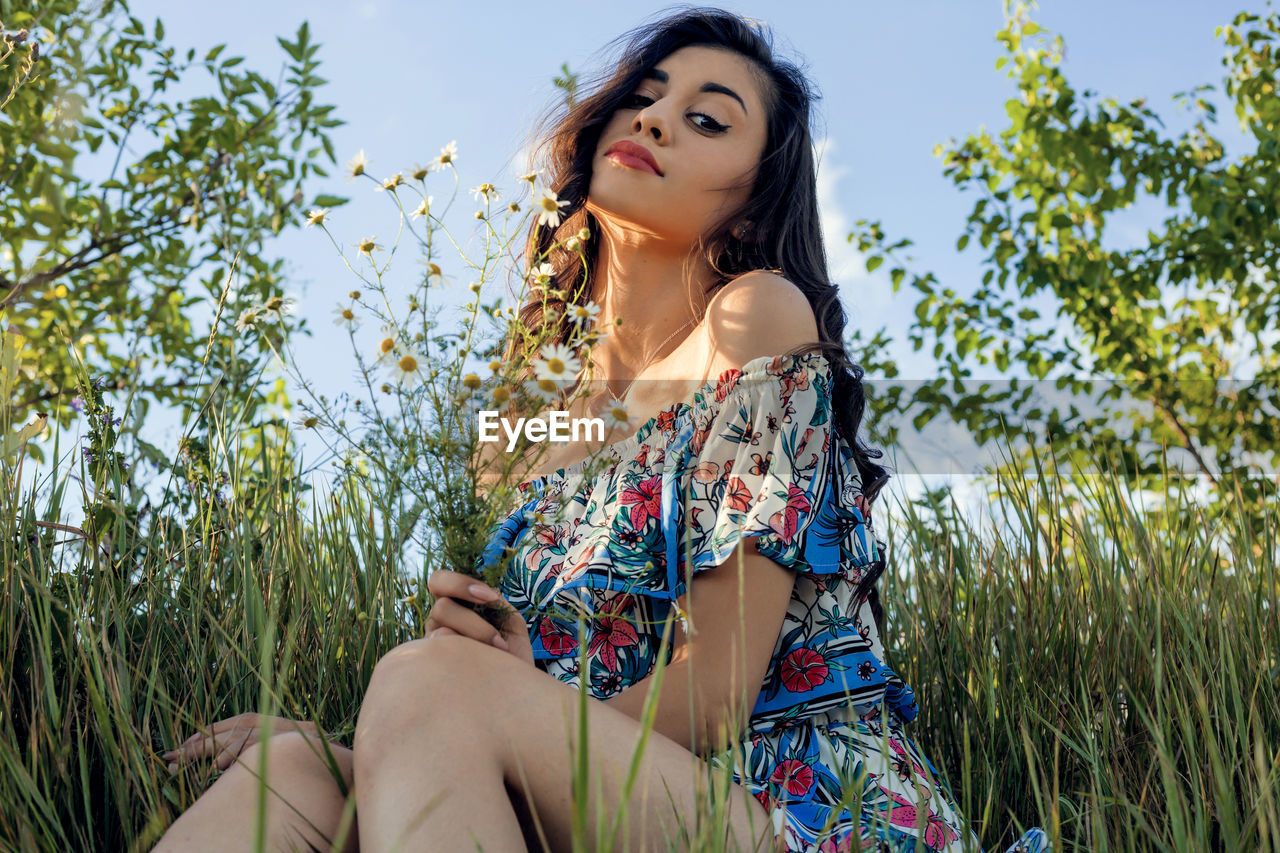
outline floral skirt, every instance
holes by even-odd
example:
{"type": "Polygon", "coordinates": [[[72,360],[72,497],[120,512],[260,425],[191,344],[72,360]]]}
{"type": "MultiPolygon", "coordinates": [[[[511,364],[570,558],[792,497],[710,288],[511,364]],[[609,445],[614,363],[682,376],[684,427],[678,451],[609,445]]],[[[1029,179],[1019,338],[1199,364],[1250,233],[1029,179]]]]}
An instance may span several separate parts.
{"type": "MultiPolygon", "coordinates": [[[[890,712],[887,724],[873,708],[861,719],[845,720],[819,714],[798,724],[766,734],[754,734],[737,748],[709,757],[712,768],[732,768],[733,781],[748,789],[771,812],[776,849],[788,853],[844,853],[850,851],[981,853],[979,841],[971,831],[966,839],[954,796],[938,772],[904,732],[900,720],[890,712]]],[[[1005,853],[1047,853],[1051,845],[1041,829],[1030,829],[1005,853]]]]}

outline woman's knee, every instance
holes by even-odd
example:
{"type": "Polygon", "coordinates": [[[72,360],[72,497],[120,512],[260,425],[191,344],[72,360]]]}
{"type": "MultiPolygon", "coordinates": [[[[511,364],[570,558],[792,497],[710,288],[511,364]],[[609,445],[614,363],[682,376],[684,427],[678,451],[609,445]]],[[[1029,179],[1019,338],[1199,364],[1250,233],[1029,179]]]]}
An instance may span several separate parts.
{"type": "Polygon", "coordinates": [[[326,779],[337,790],[340,776],[344,787],[349,790],[353,779],[353,762],[351,749],[326,743],[295,731],[274,735],[266,741],[255,743],[240,754],[238,765],[227,771],[237,770],[254,779],[265,773],[267,783],[273,787],[286,782],[302,782],[323,785],[326,779]]]}
{"type": "Polygon", "coordinates": [[[476,668],[473,662],[478,644],[470,638],[448,635],[429,639],[420,639],[398,645],[379,659],[363,698],[356,731],[356,744],[364,743],[401,725],[420,726],[427,715],[441,709],[449,709],[449,713],[464,713],[474,692],[476,668]]]}

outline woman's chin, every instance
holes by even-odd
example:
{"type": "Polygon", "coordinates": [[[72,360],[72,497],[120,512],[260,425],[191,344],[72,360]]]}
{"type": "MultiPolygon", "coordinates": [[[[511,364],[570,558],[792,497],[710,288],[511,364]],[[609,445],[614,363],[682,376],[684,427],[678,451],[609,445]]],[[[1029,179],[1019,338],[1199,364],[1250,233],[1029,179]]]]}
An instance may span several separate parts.
{"type": "Polygon", "coordinates": [[[666,241],[679,241],[691,243],[698,239],[695,233],[685,234],[683,230],[677,227],[677,216],[664,215],[664,210],[654,205],[642,205],[635,196],[619,198],[608,193],[601,193],[598,197],[594,195],[589,197],[586,208],[606,231],[616,229],[630,233],[638,233],[651,238],[666,241]]]}

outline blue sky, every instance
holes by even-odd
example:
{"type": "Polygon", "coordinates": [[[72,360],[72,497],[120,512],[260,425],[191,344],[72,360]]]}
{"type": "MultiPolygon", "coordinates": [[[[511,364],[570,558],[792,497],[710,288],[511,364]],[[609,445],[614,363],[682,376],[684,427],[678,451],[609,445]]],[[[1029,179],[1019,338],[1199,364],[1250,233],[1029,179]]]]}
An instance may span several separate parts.
{"type": "MultiPolygon", "coordinates": [[[[311,191],[355,195],[355,201],[334,211],[331,229],[346,247],[370,233],[389,239],[397,221],[385,198],[368,185],[343,182],[341,164],[362,149],[379,177],[432,159],[448,141],[457,140],[462,185],[454,228],[466,233],[472,202],[465,189],[485,181],[514,190],[526,134],[538,113],[558,96],[550,81],[565,60],[573,70],[590,70],[592,54],[622,32],[644,22],[668,4],[648,3],[411,2],[396,0],[294,4],[237,1],[197,4],[134,0],[131,12],[145,21],[162,17],[170,44],[202,52],[218,42],[265,74],[285,61],[274,37],[291,37],[304,16],[320,49],[321,73],[329,82],[320,95],[347,124],[332,131],[340,164],[329,183],[314,183],[311,191]]],[[[907,293],[892,294],[884,268],[869,276],[846,236],[857,218],[880,219],[890,235],[913,238],[916,270],[932,272],[963,293],[981,276],[976,245],[963,255],[953,249],[972,201],[954,188],[932,151],[937,144],[986,128],[996,132],[1006,124],[1004,105],[1015,85],[993,66],[1003,47],[994,39],[1004,17],[999,0],[897,3],[793,1],[721,4],[772,25],[780,53],[802,63],[824,97],[819,105],[820,175],[825,236],[833,270],[853,326],[870,333],[885,324],[897,340],[892,353],[909,378],[929,378],[937,368],[927,356],[910,351],[904,326],[914,304],[907,293]]],[[[1224,48],[1213,32],[1242,9],[1264,10],[1261,1],[1110,2],[1050,0],[1031,17],[1066,40],[1065,73],[1073,85],[1124,101],[1143,96],[1177,130],[1187,125],[1170,99],[1173,93],[1219,79],[1224,48]]],[[[355,362],[344,332],[331,325],[331,311],[356,283],[323,235],[314,229],[287,235],[274,248],[290,264],[294,292],[315,336],[298,342],[299,365],[319,391],[331,396],[354,387],[355,362]]],[[[1232,152],[1234,117],[1224,109],[1219,130],[1232,152]]],[[[368,350],[376,344],[377,328],[367,325],[357,332],[357,343],[368,350]]],[[[1159,211],[1135,212],[1131,225],[1139,235],[1159,211]]],[[[406,281],[419,270],[409,249],[399,271],[406,281]]],[[[176,430],[153,438],[164,447],[176,440],[176,430]]],[[[313,442],[304,445],[309,460],[324,450],[313,442]]],[[[433,188],[437,201],[449,192],[433,188]]]]}

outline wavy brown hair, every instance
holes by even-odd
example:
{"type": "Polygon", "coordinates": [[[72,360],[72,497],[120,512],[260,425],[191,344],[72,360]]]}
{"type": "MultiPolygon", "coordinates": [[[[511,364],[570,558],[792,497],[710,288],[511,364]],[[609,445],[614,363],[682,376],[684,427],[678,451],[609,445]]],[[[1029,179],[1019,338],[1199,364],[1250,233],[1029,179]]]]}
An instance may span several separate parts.
{"type": "MultiPolygon", "coordinates": [[[[767,142],[747,204],[703,236],[700,249],[716,277],[706,292],[707,299],[738,275],[763,268],[783,275],[803,292],[814,312],[820,339],[792,349],[791,355],[820,350],[831,365],[834,428],[851,446],[867,499],[873,501],[889,476],[875,461],[882,453],[858,440],[858,431],[865,407],[861,368],[850,360],[843,341],[847,318],[829,275],[818,210],[816,173],[810,124],[812,104],[819,96],[798,66],[774,56],[770,30],[755,22],[717,8],[684,7],[651,24],[643,25],[613,41],[621,58],[597,78],[578,87],[584,96],[571,104],[563,104],[539,124],[541,142],[534,149],[547,165],[544,181],[564,203],[562,223],[555,229],[531,225],[524,254],[528,266],[546,260],[555,270],[549,290],[563,293],[562,298],[538,291],[517,312],[523,327],[541,340],[565,344],[571,331],[565,303],[584,303],[589,298],[598,251],[599,225],[585,205],[592,175],[592,162],[603,127],[641,83],[646,72],[676,50],[695,44],[734,51],[749,60],[760,75],[767,111],[767,142]],[[579,254],[562,248],[564,241],[585,227],[590,234],[579,254]],[[732,225],[742,219],[753,224],[742,240],[732,234],[732,225]]],[[[528,359],[514,336],[507,341],[506,357],[528,359]]]]}

